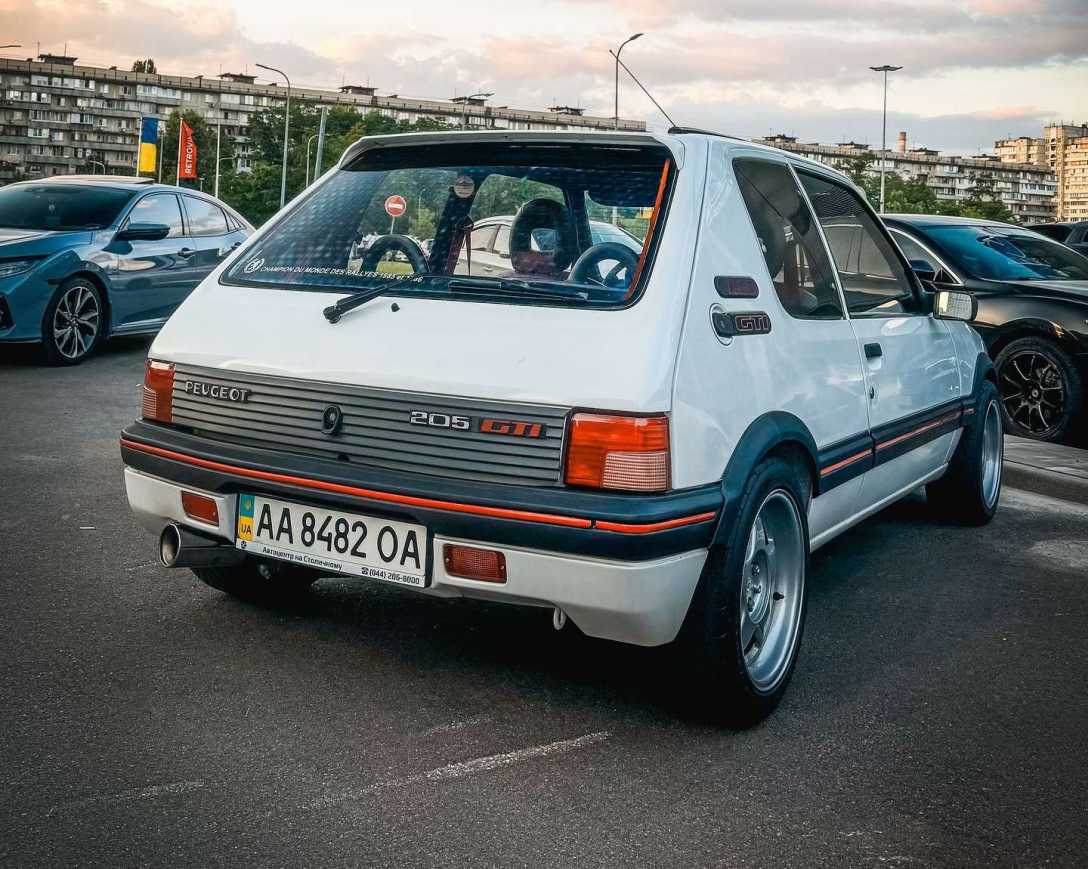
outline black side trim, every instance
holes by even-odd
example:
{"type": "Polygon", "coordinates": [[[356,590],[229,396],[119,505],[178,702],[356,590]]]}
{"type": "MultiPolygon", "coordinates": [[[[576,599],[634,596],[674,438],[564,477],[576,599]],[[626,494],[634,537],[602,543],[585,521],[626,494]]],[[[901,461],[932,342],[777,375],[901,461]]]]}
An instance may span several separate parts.
{"type": "Polygon", "coordinates": [[[873,452],[873,440],[869,433],[865,432],[823,448],[819,452],[820,480],[817,488],[818,494],[822,494],[857,477],[874,467],[873,452]]]}
{"type": "MultiPolygon", "coordinates": [[[[716,484],[661,495],[641,496],[554,488],[540,489],[460,481],[415,474],[394,474],[376,469],[214,441],[155,424],[137,422],[124,429],[123,438],[218,463],[402,495],[628,524],[648,524],[718,510],[721,504],[720,487],[716,484]]],[[[647,560],[709,546],[714,522],[706,522],[642,534],[626,534],[597,529],[572,528],[370,500],[366,498],[240,476],[142,452],[121,445],[124,464],[157,477],[218,493],[264,492],[304,503],[337,505],[343,508],[423,524],[440,534],[530,548],[632,561],[647,560]]]]}
{"type": "Polygon", "coordinates": [[[958,428],[962,425],[963,399],[955,399],[930,409],[881,426],[872,431],[875,449],[875,466],[885,463],[958,428]]]}

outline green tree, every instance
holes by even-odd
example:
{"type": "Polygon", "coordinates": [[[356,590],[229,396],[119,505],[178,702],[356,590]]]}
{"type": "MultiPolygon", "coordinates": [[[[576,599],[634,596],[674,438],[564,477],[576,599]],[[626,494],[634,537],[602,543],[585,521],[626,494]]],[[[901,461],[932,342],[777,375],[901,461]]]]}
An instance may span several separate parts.
{"type": "Polygon", "coordinates": [[[155,62],[153,58],[148,58],[144,59],[138,59],[132,63],[131,72],[141,73],[156,74],[157,70],[155,62]]]}
{"type": "Polygon", "coordinates": [[[958,211],[963,216],[987,220],[1007,222],[1014,222],[1013,215],[1001,200],[996,190],[993,174],[988,172],[978,175],[969,195],[960,205],[958,211]]]}

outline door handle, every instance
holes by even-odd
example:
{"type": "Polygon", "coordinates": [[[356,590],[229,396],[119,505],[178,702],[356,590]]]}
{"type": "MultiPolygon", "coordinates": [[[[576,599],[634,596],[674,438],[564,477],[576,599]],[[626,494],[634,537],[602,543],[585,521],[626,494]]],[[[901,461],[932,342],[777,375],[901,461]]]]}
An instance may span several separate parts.
{"type": "Polygon", "coordinates": [[[880,343],[866,343],[864,346],[864,352],[867,359],[874,359],[882,357],[882,349],[880,343]]]}
{"type": "Polygon", "coordinates": [[[177,251],[177,255],[183,258],[188,258],[194,255],[197,252],[193,249],[187,248],[182,248],[177,251]]]}

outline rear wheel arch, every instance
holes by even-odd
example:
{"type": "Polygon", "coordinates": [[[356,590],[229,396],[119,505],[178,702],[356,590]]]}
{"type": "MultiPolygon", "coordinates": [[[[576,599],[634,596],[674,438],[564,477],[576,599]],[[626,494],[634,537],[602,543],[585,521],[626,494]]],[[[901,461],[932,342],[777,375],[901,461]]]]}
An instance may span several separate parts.
{"type": "Polygon", "coordinates": [[[65,277],[64,282],[77,278],[87,280],[95,286],[99,293],[102,301],[104,318],[102,330],[102,339],[108,338],[112,323],[112,312],[109,283],[99,274],[89,270],[79,270],[65,277]]]}
{"type": "Polygon", "coordinates": [[[735,522],[747,481],[758,465],[769,457],[781,457],[798,466],[809,477],[810,493],[815,493],[819,479],[816,443],[809,429],[799,417],[784,411],[771,411],[759,417],[750,424],[738,441],[723,473],[722,482],[723,505],[714,536],[714,544],[722,544],[727,540],[731,526],[735,522]]]}

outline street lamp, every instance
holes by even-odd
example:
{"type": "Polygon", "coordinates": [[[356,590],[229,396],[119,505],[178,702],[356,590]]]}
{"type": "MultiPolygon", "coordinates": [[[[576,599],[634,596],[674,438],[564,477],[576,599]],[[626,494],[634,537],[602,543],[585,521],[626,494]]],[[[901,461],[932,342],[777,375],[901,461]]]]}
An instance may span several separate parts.
{"type": "Polygon", "coordinates": [[[885,209],[885,174],[886,152],[886,125],[887,103],[887,91],[888,73],[902,69],[903,66],[883,65],[869,67],[873,71],[883,73],[883,101],[881,157],[880,172],[880,212],[883,213],[885,209]]]}
{"type": "Polygon", "coordinates": [[[285,79],[287,86],[285,109],[284,142],[283,146],[281,176],[280,209],[282,209],[285,203],[287,168],[290,101],[291,84],[289,78],[283,71],[257,62],[256,67],[277,73],[285,79]]]}
{"type": "Polygon", "coordinates": [[[468,109],[469,101],[473,99],[486,99],[492,97],[494,94],[490,92],[481,92],[459,97],[455,97],[454,101],[462,101],[463,107],[463,118],[462,129],[467,129],[468,123],[468,109]]]}
{"type": "Polygon", "coordinates": [[[614,129],[618,129],[618,89],[619,69],[620,61],[619,57],[622,50],[625,45],[641,37],[644,33],[640,32],[632,35],[622,43],[614,53],[615,61],[615,92],[614,115],[614,129]]]}

